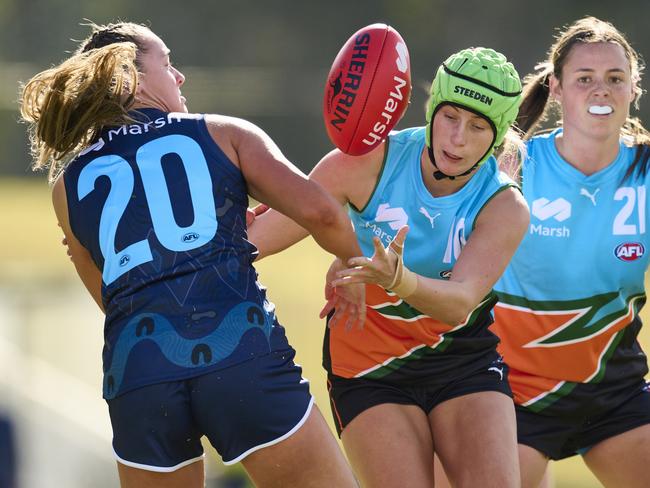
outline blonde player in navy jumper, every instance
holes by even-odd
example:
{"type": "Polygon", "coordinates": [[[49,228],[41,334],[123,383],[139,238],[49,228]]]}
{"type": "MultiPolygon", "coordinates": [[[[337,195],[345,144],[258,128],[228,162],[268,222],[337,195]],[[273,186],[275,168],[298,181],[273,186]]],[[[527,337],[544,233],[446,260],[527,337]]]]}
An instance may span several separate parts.
{"type": "Polygon", "coordinates": [[[630,118],[630,106],[641,94],[639,57],[622,34],[613,25],[592,17],[582,18],[561,31],[540,69],[526,84],[518,124],[530,134],[551,100],[561,108],[562,126],[529,139],[519,174],[525,198],[531,208],[531,223],[527,234],[495,290],[499,296],[493,328],[502,340],[499,348],[510,368],[509,380],[516,402],[522,486],[537,488],[550,459],[562,459],[579,453],[595,476],[607,487],[648,487],[647,467],[650,462],[650,393],[644,377],[648,373],[647,359],[636,338],[642,325],[639,314],[646,301],[644,277],[648,267],[650,244],[648,237],[650,136],[637,119],[630,118]]]}
{"type": "MultiPolygon", "coordinates": [[[[366,282],[367,317],[363,328],[347,329],[336,323],[325,330],[324,359],[334,419],[350,461],[363,487],[431,487],[434,483],[433,463],[435,451],[440,457],[450,477],[457,486],[512,487],[519,485],[514,409],[507,382],[507,369],[496,350],[498,338],[488,330],[496,297],[491,289],[515,250],[528,224],[528,210],[514,182],[499,170],[492,154],[494,147],[502,143],[519,107],[521,84],[514,67],[502,55],[488,48],[473,48],[452,55],[437,69],[426,114],[427,126],[396,131],[376,149],[358,158],[335,150],[324,157],[311,174],[349,209],[364,256],[349,261],[353,269],[339,263],[331,270],[344,273],[338,280],[366,282]],[[396,252],[385,251],[389,243],[396,252]],[[402,253],[407,225],[409,230],[402,253]]],[[[308,235],[277,212],[270,211],[259,216],[250,228],[251,239],[259,245],[260,255],[275,253],[308,235]]]]}
{"type": "MultiPolygon", "coordinates": [[[[344,259],[360,252],[349,219],[335,201],[288,162],[267,135],[251,123],[226,116],[189,114],[180,90],[185,78],[170,62],[168,46],[148,28],[130,22],[98,26],[75,54],[59,65],[32,78],[23,89],[22,116],[29,124],[36,169],[48,168],[53,186],[53,203],[80,278],[105,313],[104,396],[108,404],[114,433],[113,445],[122,487],[204,487],[202,436],[206,435],[227,463],[241,461],[258,486],[356,486],[353,475],[313,400],[291,348],[252,266],[257,251],[245,235],[248,194],[279,209],[313,232],[321,246],[344,259]]],[[[362,302],[363,286],[351,291],[362,302]]],[[[364,307],[356,308],[363,318],[364,307]]]]}

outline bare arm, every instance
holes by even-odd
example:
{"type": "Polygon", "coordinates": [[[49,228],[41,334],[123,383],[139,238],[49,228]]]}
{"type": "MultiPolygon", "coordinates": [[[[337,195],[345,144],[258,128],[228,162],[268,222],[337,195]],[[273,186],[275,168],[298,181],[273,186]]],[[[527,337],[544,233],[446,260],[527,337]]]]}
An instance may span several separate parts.
{"type": "Polygon", "coordinates": [[[256,260],[258,261],[263,258],[280,252],[297,243],[309,235],[309,231],[302,227],[292,219],[274,209],[270,209],[260,215],[256,216],[254,222],[248,226],[248,238],[257,248],[259,252],[256,260]]]}
{"type": "Polygon", "coordinates": [[[478,217],[475,228],[463,249],[448,281],[418,277],[418,290],[407,300],[409,304],[421,311],[446,323],[455,325],[463,322],[471,312],[490,291],[502,274],[526,232],[529,221],[528,207],[521,193],[515,189],[507,189],[494,197],[486,206],[478,217]]]}
{"type": "MultiPolygon", "coordinates": [[[[209,130],[218,144],[240,168],[247,182],[249,194],[256,199],[274,208],[294,221],[312,234],[321,247],[343,259],[359,254],[360,250],[349,219],[341,207],[321,186],[311,180],[287,160],[275,144],[260,128],[249,122],[239,119],[216,116],[211,116],[207,118],[209,130]]],[[[284,228],[278,227],[276,232],[286,232],[284,228]]]]}
{"type": "MultiPolygon", "coordinates": [[[[528,208],[523,197],[519,191],[511,188],[501,192],[489,202],[478,217],[475,228],[462,251],[453,269],[449,280],[434,279],[415,274],[417,286],[412,294],[404,297],[408,303],[420,311],[447,324],[456,325],[463,322],[489,292],[502,274],[524,235],[528,226],[529,218],[528,208]]],[[[386,288],[391,286],[397,265],[396,253],[388,252],[377,241],[373,258],[354,258],[348,261],[349,265],[356,267],[339,272],[340,278],[332,283],[336,286],[349,282],[376,283],[386,288]]],[[[407,228],[402,228],[395,239],[396,249],[404,243],[407,228]]]]}
{"type": "MultiPolygon", "coordinates": [[[[383,159],[384,145],[368,154],[361,156],[349,156],[337,150],[331,151],[321,160],[310,174],[309,179],[320,184],[342,206],[352,203],[358,208],[362,208],[370,197],[377,180],[383,159]]],[[[258,259],[284,250],[307,236],[309,231],[276,210],[272,209],[256,217],[254,224],[249,227],[249,238],[258,248],[260,252],[258,259]]]]}
{"type": "Polygon", "coordinates": [[[52,195],[52,199],[55,212],[60,225],[64,233],[69,254],[76,269],[77,273],[90,294],[103,312],[104,312],[101,293],[102,283],[102,275],[92,259],[90,254],[86,248],[84,248],[74,235],[70,227],[64,179],[61,174],[53,186],[52,195]]]}

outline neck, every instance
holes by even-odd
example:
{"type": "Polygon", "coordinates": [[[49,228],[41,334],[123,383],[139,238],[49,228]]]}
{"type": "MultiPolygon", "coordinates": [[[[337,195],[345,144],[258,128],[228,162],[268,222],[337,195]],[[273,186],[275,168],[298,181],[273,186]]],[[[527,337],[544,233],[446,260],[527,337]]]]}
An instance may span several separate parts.
{"type": "Polygon", "coordinates": [[[467,175],[457,177],[453,180],[446,178],[438,180],[434,178],[433,174],[436,170],[429,158],[429,156],[426,145],[421,155],[421,172],[424,184],[433,197],[441,197],[450,195],[460,190],[471,178],[474,174],[474,171],[467,175]]]}
{"type": "Polygon", "coordinates": [[[131,109],[133,110],[142,109],[155,109],[163,111],[168,111],[154,103],[143,101],[136,100],[133,105],[131,109]]]}
{"type": "Polygon", "coordinates": [[[555,138],[555,144],[559,153],[564,160],[587,176],[593,174],[606,167],[614,161],[618,155],[619,151],[619,134],[617,133],[602,139],[596,139],[588,137],[582,137],[574,132],[565,128],[562,133],[555,138]]]}

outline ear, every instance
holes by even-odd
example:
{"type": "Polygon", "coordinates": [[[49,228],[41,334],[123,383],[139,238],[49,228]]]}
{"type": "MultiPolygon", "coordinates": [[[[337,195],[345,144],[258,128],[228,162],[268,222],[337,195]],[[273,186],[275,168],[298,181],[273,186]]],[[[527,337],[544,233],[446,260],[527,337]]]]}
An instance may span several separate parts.
{"type": "Polygon", "coordinates": [[[632,98],[632,103],[634,103],[638,101],[638,100],[641,96],[643,92],[639,85],[639,79],[633,79],[631,84],[632,98]]]}
{"type": "Polygon", "coordinates": [[[558,101],[561,97],[562,89],[560,80],[556,78],[554,74],[549,75],[549,95],[552,100],[558,101]]]}
{"type": "Polygon", "coordinates": [[[142,94],[144,87],[144,82],[142,74],[141,73],[138,77],[138,81],[136,87],[135,93],[138,97],[139,96],[142,94]]]}

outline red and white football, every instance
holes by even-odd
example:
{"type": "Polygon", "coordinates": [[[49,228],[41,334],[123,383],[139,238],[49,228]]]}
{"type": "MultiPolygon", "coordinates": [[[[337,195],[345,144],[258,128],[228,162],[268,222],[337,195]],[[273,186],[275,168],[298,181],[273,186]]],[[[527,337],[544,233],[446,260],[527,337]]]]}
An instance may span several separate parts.
{"type": "Polygon", "coordinates": [[[345,153],[352,155],[362,155],[372,150],[385,139],[406,111],[411,93],[410,61],[407,47],[401,36],[394,28],[382,23],[376,23],[358,30],[343,46],[336,57],[330,70],[325,88],[323,103],[323,113],[328,136],[335,146],[345,153]]]}

